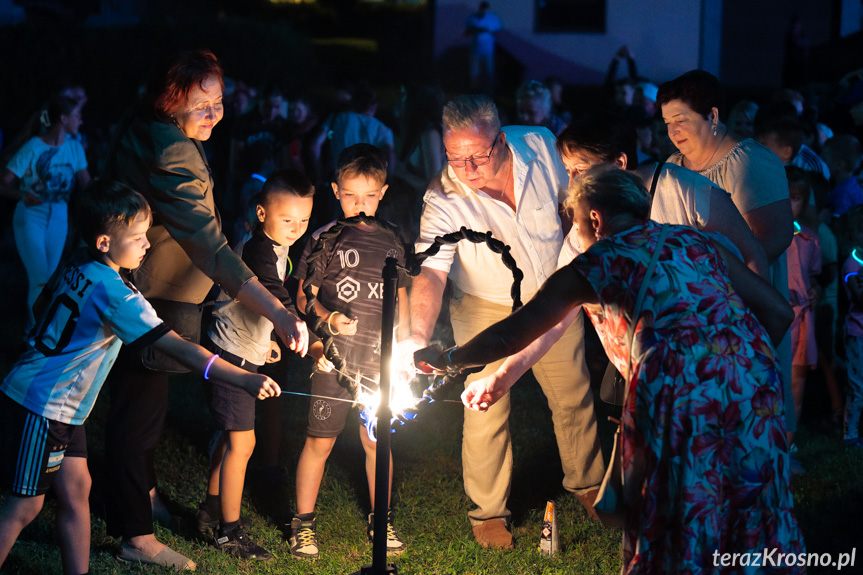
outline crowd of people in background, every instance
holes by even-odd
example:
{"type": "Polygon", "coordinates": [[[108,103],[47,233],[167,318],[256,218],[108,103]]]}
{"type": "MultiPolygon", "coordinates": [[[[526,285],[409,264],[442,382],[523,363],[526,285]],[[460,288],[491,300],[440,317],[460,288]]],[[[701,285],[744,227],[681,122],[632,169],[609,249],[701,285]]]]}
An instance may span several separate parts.
{"type": "MultiPolygon", "coordinates": [[[[224,77],[213,54],[198,52],[171,63],[145,87],[143,102],[114,124],[86,130],[86,86],[68,85],[50,96],[17,138],[3,140],[0,193],[16,201],[13,231],[28,280],[26,341],[40,322],[32,307],[81,231],[69,212],[93,179],[123,182],[143,195],[153,215],[146,280],[134,279],[149,302],[147,321],[157,326],[156,313],[182,335],[184,323],[199,336],[203,304],[215,282],[222,290],[206,347],[247,371],[266,373],[271,357],[306,351],[303,296],[284,287],[288,269],[311,249],[303,234],[361,212],[389,221],[418,249],[468,221],[510,244],[520,267],[529,271],[526,292],[533,296],[558,267],[565,270],[586,244],[558,209],[586,172],[601,180],[591,202],[602,202],[606,184],[650,189],[652,203],[624,213],[629,223],[642,225],[632,241],[652,243],[659,232],[639,218],[692,228],[714,240],[723,258],[733,257],[775,289],[794,311],[790,329],[770,344],[747,311],[729,322],[755,347],[766,374],[756,385],[779,384],[785,422],[769,424],[785,436],[791,473],[806,473],[795,455],[795,433],[808,411],[805,399],[822,396],[830,411],[819,423],[833,430],[846,449],[861,449],[860,417],[863,405],[863,205],[863,72],[851,71],[817,99],[805,86],[778,87],[769,98],[745,97],[730,103],[718,78],[697,69],[672,79],[639,76],[632,50],[623,45],[611,59],[600,107],[580,106],[577,88],[561,78],[525,79],[515,93],[475,101],[447,93],[433,80],[402,85],[385,100],[368,80],[333,85],[320,100],[278,80],[251,87],[232,69],[224,77]],[[254,358],[228,346],[234,338],[217,338],[220,324],[251,326],[247,310],[267,320],[255,328],[254,358]],[[280,242],[273,218],[281,205],[294,226],[280,242]],[[349,206],[350,198],[367,183],[374,197],[371,208],[349,206]],[[177,66],[200,78],[178,93],[177,66]],[[624,170],[627,175],[597,176],[596,165],[624,170]],[[250,260],[250,249],[261,250],[271,261],[250,260]],[[371,158],[372,169],[353,156],[361,152],[371,158]],[[520,206],[534,207],[526,222],[520,206]]],[[[107,380],[111,393],[108,452],[113,463],[106,496],[108,532],[123,539],[119,558],[194,569],[194,562],[166,548],[154,535],[152,519],[159,506],[153,457],[167,407],[168,373],[192,369],[206,373],[210,365],[177,366],[154,342],[149,355],[123,351],[107,380]]],[[[495,385],[509,386],[531,366],[549,398],[568,488],[591,515],[603,469],[583,348],[582,319],[576,314],[554,319],[554,336],[523,357],[506,377],[501,363],[493,363],[466,383],[492,397],[495,385]]],[[[448,280],[456,289],[448,303],[455,343],[462,344],[509,313],[507,281],[488,272],[486,257],[444,249],[410,288],[409,329],[400,339],[412,340],[411,351],[429,344],[448,280]]],[[[477,507],[469,513],[475,539],[485,547],[512,548],[507,502],[512,464],[508,400],[481,415],[466,407],[463,461],[466,491],[477,507]]],[[[221,436],[216,439],[207,494],[198,517],[230,551],[244,558],[267,559],[272,555],[243,537],[239,503],[245,466],[254,447],[254,410],[245,405],[241,424],[235,423],[231,397],[260,389],[207,385],[221,436]]],[[[298,473],[298,504],[291,544],[297,557],[318,557],[313,511],[324,465],[341,427],[313,429],[310,413],[310,433],[298,473]]],[[[494,33],[501,25],[484,1],[465,29],[474,45],[471,67],[472,91],[494,91],[494,33]]],[[[677,540],[649,540],[644,526],[660,520],[646,507],[625,537],[627,562],[650,562],[657,569],[693,564],[694,558],[667,559],[677,540]]],[[[775,502],[787,516],[771,541],[797,541],[787,482],[777,480],[775,502]]],[[[357,316],[321,305],[317,304],[333,335],[352,335],[357,316]]],[[[680,258],[687,258],[686,244],[712,254],[700,236],[679,231],[680,258]]],[[[387,534],[391,553],[404,550],[389,513],[387,534]]],[[[594,227],[596,241],[627,231],[618,225],[604,229],[594,227]]],[[[711,259],[716,285],[725,285],[722,259],[711,259]]],[[[379,256],[384,247],[361,245],[379,256]]],[[[83,566],[79,548],[71,566],[83,566]]],[[[608,277],[592,278],[598,291],[608,277]]],[[[332,368],[320,359],[318,373],[332,368]]],[[[363,436],[367,455],[374,442],[363,436]]],[[[264,376],[265,394],[275,394],[264,376]]]]}

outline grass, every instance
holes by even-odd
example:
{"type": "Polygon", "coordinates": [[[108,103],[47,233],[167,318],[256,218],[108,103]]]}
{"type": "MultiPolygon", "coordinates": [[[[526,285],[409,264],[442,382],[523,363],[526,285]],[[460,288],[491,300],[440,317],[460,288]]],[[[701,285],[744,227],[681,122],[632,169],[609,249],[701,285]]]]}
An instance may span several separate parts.
{"type": "MultiPolygon", "coordinates": [[[[620,568],[620,532],[590,521],[576,500],[561,488],[562,475],[548,409],[538,385],[528,376],[514,388],[511,423],[515,465],[510,507],[513,513],[515,551],[507,552],[483,550],[473,540],[466,513],[472,505],[463,492],[460,458],[462,412],[457,403],[440,401],[392,436],[396,468],[393,491],[396,523],[409,549],[393,561],[401,575],[497,574],[578,575],[617,573],[620,568]],[[562,551],[553,558],[542,557],[537,550],[545,500],[556,500],[562,551]]],[[[291,558],[283,529],[293,511],[295,464],[304,441],[307,399],[287,394],[280,399],[283,418],[281,465],[288,477],[281,485],[267,485],[256,473],[259,464],[254,456],[248,473],[243,512],[251,520],[250,535],[276,556],[274,561],[263,563],[239,560],[215,550],[195,529],[194,513],[205,492],[207,443],[212,432],[200,383],[195,376],[178,376],[172,384],[171,406],[158,452],[159,492],[179,521],[170,527],[156,526],[159,539],[195,560],[201,573],[236,574],[351,574],[372,563],[371,546],[365,535],[366,514],[370,511],[360,443],[351,423],[337,444],[328,464],[318,503],[321,558],[311,563],[291,558]]],[[[824,428],[817,404],[824,391],[816,383],[810,385],[811,409],[804,413],[804,426],[798,436],[799,457],[808,472],[793,479],[796,510],[810,553],[849,553],[859,542],[859,510],[863,508],[863,453],[843,451],[838,433],[824,428]]],[[[109,400],[105,393],[87,424],[94,489],[91,496],[92,526],[91,574],[172,573],[170,569],[122,565],[114,557],[120,542],[106,535],[101,497],[104,460],[104,423],[109,400]]],[[[22,534],[0,574],[49,575],[62,573],[54,532],[54,503],[49,499],[41,515],[22,534]]],[[[22,317],[20,308],[9,307],[1,316],[0,374],[6,372],[14,359],[22,317]]],[[[22,301],[20,262],[1,262],[5,273],[0,274],[0,290],[22,301]]],[[[604,417],[613,411],[604,405],[596,406],[606,457],[611,430],[604,417]]],[[[308,386],[297,376],[287,384],[287,390],[308,391],[308,386]]],[[[833,573],[831,568],[810,568],[809,573],[833,573]]],[[[587,357],[603,357],[593,347],[587,357]]],[[[856,569],[863,563],[863,548],[856,569]]],[[[591,366],[600,373],[603,366],[591,366]]]]}

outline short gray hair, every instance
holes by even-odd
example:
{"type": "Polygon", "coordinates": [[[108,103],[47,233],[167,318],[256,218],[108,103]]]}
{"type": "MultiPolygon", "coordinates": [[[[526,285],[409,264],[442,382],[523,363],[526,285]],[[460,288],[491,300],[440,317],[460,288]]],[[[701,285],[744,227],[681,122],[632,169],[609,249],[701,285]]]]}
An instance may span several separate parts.
{"type": "Polygon", "coordinates": [[[591,208],[600,211],[608,218],[623,214],[629,214],[641,219],[648,219],[650,212],[651,198],[638,176],[626,170],[606,164],[600,164],[592,167],[574,179],[568,190],[568,197],[564,204],[567,209],[573,209],[578,202],[586,201],[591,208]]]}
{"type": "Polygon", "coordinates": [[[482,125],[486,127],[490,135],[494,136],[502,130],[497,108],[492,99],[482,94],[459,95],[444,106],[442,120],[444,131],[449,131],[470,129],[476,126],[482,125]]]}

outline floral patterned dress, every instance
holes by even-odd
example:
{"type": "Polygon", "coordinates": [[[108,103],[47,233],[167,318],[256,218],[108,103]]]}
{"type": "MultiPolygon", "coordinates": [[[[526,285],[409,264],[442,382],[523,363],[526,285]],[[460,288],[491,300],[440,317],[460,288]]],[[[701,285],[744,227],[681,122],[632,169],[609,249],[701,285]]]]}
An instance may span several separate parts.
{"type": "MultiPolygon", "coordinates": [[[[635,494],[636,504],[627,511],[624,539],[624,574],[715,573],[803,573],[806,568],[787,565],[756,567],[750,556],[747,567],[721,567],[717,560],[724,553],[761,553],[775,549],[777,554],[804,553],[804,543],[793,510],[780,378],[774,350],[765,331],[732,288],[723,262],[705,236],[687,227],[671,226],[642,304],[632,346],[632,375],[622,421],[623,471],[626,492],[635,494]]],[[[649,222],[596,243],[570,264],[591,283],[600,300],[598,305],[585,306],[614,365],[626,375],[630,349],[625,340],[636,298],[662,226],[649,222]]]]}

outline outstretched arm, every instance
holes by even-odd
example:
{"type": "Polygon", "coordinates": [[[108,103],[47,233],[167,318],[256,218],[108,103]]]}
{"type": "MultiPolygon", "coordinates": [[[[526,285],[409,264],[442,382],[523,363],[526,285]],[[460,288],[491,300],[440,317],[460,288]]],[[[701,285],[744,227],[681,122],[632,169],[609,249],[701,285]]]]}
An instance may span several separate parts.
{"type": "Polygon", "coordinates": [[[580,306],[574,306],[564,319],[516,354],[509,356],[493,374],[473,382],[468,387],[461,395],[462,402],[470,409],[483,411],[505,394],[527,370],[531,368],[560,338],[574,321],[581,310],[580,306]]]}
{"type": "Polygon", "coordinates": [[[238,387],[246,391],[255,398],[262,399],[280,395],[281,391],[279,386],[271,379],[265,375],[252,373],[237,367],[230,363],[217,357],[211,362],[213,354],[202,347],[184,339],[173,331],[169,331],[153,344],[156,349],[172,357],[187,367],[199,373],[206,374],[207,378],[224,382],[238,387]]]}
{"type": "Polygon", "coordinates": [[[578,305],[597,302],[597,296],[588,281],[571,266],[565,266],[551,276],[533,298],[521,309],[483,331],[463,346],[454,348],[446,354],[430,347],[417,353],[415,358],[439,369],[453,368],[460,369],[484,365],[519,352],[560,322],[578,305]]]}

